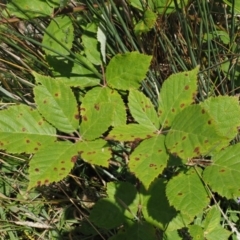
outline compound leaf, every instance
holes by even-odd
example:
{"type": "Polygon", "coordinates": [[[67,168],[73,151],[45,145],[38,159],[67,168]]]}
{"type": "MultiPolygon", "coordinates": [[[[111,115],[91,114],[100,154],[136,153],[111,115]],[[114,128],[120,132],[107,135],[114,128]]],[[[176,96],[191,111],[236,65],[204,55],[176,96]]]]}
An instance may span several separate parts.
{"type": "Polygon", "coordinates": [[[69,51],[72,47],[73,39],[74,39],[73,32],[73,27],[71,19],[68,16],[64,15],[66,16],[61,16],[53,18],[51,21],[44,34],[42,44],[47,47],[43,49],[47,55],[55,56],[62,55],[69,55],[69,51]],[[54,37],[55,39],[52,38],[54,37]]]}
{"type": "Polygon", "coordinates": [[[139,141],[139,140],[151,138],[151,137],[156,135],[156,131],[155,127],[152,126],[152,127],[143,126],[138,124],[130,124],[126,125],[121,125],[116,127],[111,131],[107,137],[108,140],[123,141],[139,141]]]}
{"type": "Polygon", "coordinates": [[[121,90],[138,89],[140,86],[142,81],[145,77],[149,67],[152,57],[136,52],[132,52],[130,53],[122,54],[118,54],[113,57],[109,63],[106,70],[106,77],[108,85],[112,88],[115,88],[121,90]]]}
{"type": "MultiPolygon", "coordinates": [[[[192,219],[206,207],[209,202],[208,195],[204,186],[195,169],[191,168],[186,172],[181,172],[176,176],[169,181],[166,188],[166,194],[170,204],[182,213],[189,215],[192,219]]],[[[200,168],[197,168],[197,171],[201,173],[200,168]]]]}
{"type": "Polygon", "coordinates": [[[174,120],[172,124],[172,128],[167,135],[166,140],[166,146],[169,151],[173,154],[178,156],[183,159],[187,160],[188,158],[192,158],[201,155],[207,154],[210,149],[215,145],[225,138],[221,137],[218,133],[216,129],[214,120],[210,117],[208,113],[198,105],[191,105],[186,108],[179,113],[174,120]]]}
{"type": "Polygon", "coordinates": [[[83,160],[91,164],[100,165],[98,166],[108,167],[108,161],[110,160],[111,156],[111,152],[107,142],[101,139],[97,139],[99,140],[91,141],[85,141],[76,143],[76,147],[77,151],[83,160]]]}
{"type": "Polygon", "coordinates": [[[128,104],[131,114],[138,123],[145,126],[149,127],[156,128],[156,131],[159,127],[159,122],[157,114],[153,105],[149,98],[147,98],[144,94],[137,90],[130,90],[128,99],[129,103],[128,104]]]}
{"type": "Polygon", "coordinates": [[[63,132],[70,133],[74,132],[78,128],[79,124],[79,116],[77,104],[75,97],[72,91],[69,87],[65,86],[63,82],[44,76],[34,73],[35,79],[40,85],[35,86],[34,91],[35,99],[38,109],[48,122],[49,122],[53,125],[59,130],[63,132]]]}
{"type": "Polygon", "coordinates": [[[0,111],[0,133],[1,137],[0,142],[0,148],[12,153],[35,153],[41,148],[56,141],[56,129],[46,122],[36,109],[33,109],[25,105],[20,105],[18,106],[13,106],[6,109],[0,111]]]}
{"type": "Polygon", "coordinates": [[[182,72],[175,74],[173,74],[164,82],[159,95],[158,104],[159,104],[158,111],[160,118],[160,123],[165,127],[170,127],[176,115],[185,108],[190,105],[195,101],[195,96],[197,92],[197,74],[199,70],[199,67],[197,67],[190,71],[186,72],[182,72]]]}
{"type": "Polygon", "coordinates": [[[240,164],[239,160],[240,156],[240,144],[235,144],[237,145],[230,146],[223,150],[215,154],[212,159],[213,163],[212,165],[207,167],[204,171],[203,178],[206,183],[210,186],[213,192],[216,192],[222,196],[224,196],[229,199],[236,198],[234,197],[239,197],[239,193],[240,171],[240,164]]]}
{"type": "Polygon", "coordinates": [[[46,185],[51,183],[60,181],[68,175],[70,171],[73,167],[77,159],[77,152],[74,144],[67,142],[56,142],[41,149],[35,154],[30,162],[29,173],[29,180],[30,180],[29,184],[28,189],[39,186],[46,185]]]}
{"type": "Polygon", "coordinates": [[[165,138],[166,137],[162,135],[158,135],[149,139],[147,139],[143,141],[136,147],[134,151],[130,156],[129,168],[143,184],[147,189],[151,183],[158,175],[162,173],[163,169],[166,167],[169,156],[166,151],[165,144],[164,145],[165,138]]]}
{"type": "Polygon", "coordinates": [[[88,92],[82,100],[81,109],[82,122],[80,126],[80,131],[83,137],[88,140],[92,140],[98,137],[106,131],[107,131],[110,126],[117,126],[126,123],[126,113],[124,104],[122,99],[118,92],[115,91],[106,87],[103,88],[97,87],[88,92]]]}

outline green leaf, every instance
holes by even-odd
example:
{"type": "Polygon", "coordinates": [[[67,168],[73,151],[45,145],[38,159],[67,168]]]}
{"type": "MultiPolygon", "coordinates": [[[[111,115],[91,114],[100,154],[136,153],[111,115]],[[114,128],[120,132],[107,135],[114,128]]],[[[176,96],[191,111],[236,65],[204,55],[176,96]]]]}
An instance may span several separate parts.
{"type": "Polygon", "coordinates": [[[105,167],[108,167],[108,162],[112,156],[111,157],[111,152],[110,147],[109,147],[107,142],[101,139],[98,140],[93,141],[89,141],[91,142],[85,141],[76,143],[76,148],[79,154],[84,161],[89,163],[105,167]]]}
{"type": "Polygon", "coordinates": [[[201,155],[206,155],[210,149],[217,145],[220,141],[225,139],[217,133],[214,121],[208,113],[198,105],[191,105],[180,112],[173,121],[171,130],[168,133],[166,139],[166,146],[169,151],[173,154],[178,156],[186,161],[191,158],[201,155]]]}
{"type": "Polygon", "coordinates": [[[227,138],[228,141],[233,139],[237,134],[238,132],[238,128],[240,125],[240,111],[239,102],[237,97],[221,96],[213,98],[209,98],[205,101],[201,103],[201,107],[207,111],[209,115],[213,118],[218,130],[219,134],[227,138]]]}
{"type": "Polygon", "coordinates": [[[147,73],[152,57],[136,52],[132,52],[130,53],[122,54],[118,54],[113,57],[109,63],[106,70],[106,76],[107,82],[110,87],[122,90],[136,89],[140,87],[142,81],[145,77],[147,73]]]}
{"type": "Polygon", "coordinates": [[[169,233],[178,229],[184,228],[185,227],[190,223],[192,222],[192,217],[188,215],[185,213],[178,212],[176,216],[176,218],[175,216],[169,224],[168,224],[166,232],[166,233],[170,232],[169,233]]]}
{"type": "Polygon", "coordinates": [[[116,227],[120,225],[125,221],[124,212],[131,210],[127,207],[133,203],[137,195],[137,192],[135,187],[129,183],[125,183],[121,182],[115,183],[107,183],[107,192],[108,198],[100,199],[95,205],[93,209],[90,214],[90,220],[99,227],[109,229],[116,227]]]}
{"type": "Polygon", "coordinates": [[[111,131],[107,137],[108,140],[123,141],[138,141],[143,139],[147,139],[152,137],[156,135],[157,134],[154,127],[150,127],[144,126],[137,124],[129,124],[127,125],[121,125],[116,127],[111,131]]]}
{"type": "Polygon", "coordinates": [[[121,97],[117,91],[110,89],[106,87],[101,88],[97,87],[87,92],[87,93],[82,100],[81,109],[82,122],[80,126],[80,132],[84,139],[91,140],[97,138],[106,131],[107,131],[110,126],[117,126],[126,123],[126,115],[125,106],[121,97]]]}
{"type": "Polygon", "coordinates": [[[60,16],[53,19],[52,19],[49,25],[46,29],[46,31],[43,37],[43,39],[42,44],[47,47],[43,49],[47,55],[56,56],[60,54],[61,55],[69,55],[69,51],[72,47],[73,39],[74,39],[73,32],[73,27],[71,19],[67,16],[60,16]],[[56,42],[53,38],[53,37],[59,41],[60,42],[56,42]]]}
{"type": "Polygon", "coordinates": [[[224,240],[229,239],[229,238],[232,233],[229,231],[225,229],[220,225],[217,227],[212,231],[211,232],[207,232],[207,234],[205,234],[205,239],[210,240],[216,240],[216,239],[220,240],[224,240]]]}
{"type": "Polygon", "coordinates": [[[207,238],[204,238],[204,231],[201,226],[195,225],[189,225],[188,228],[189,228],[189,232],[193,240],[203,240],[207,238]]]}
{"type": "Polygon", "coordinates": [[[166,181],[165,183],[163,179],[157,179],[150,187],[148,190],[144,190],[143,186],[141,189],[141,202],[142,210],[145,220],[155,226],[163,230],[167,227],[169,223],[177,214],[176,210],[172,207],[170,206],[165,194],[166,186],[166,181]]]}
{"type": "Polygon", "coordinates": [[[43,114],[44,118],[57,128],[59,130],[63,132],[70,133],[74,132],[78,128],[79,124],[79,120],[80,116],[79,116],[77,103],[74,95],[71,89],[62,82],[56,80],[49,77],[43,76],[36,73],[32,73],[35,77],[36,82],[41,84],[34,87],[35,102],[36,102],[39,111],[43,114]]]}
{"type": "Polygon", "coordinates": [[[159,104],[158,111],[160,118],[160,123],[165,127],[170,127],[174,119],[178,113],[188,106],[192,104],[195,100],[195,96],[197,92],[197,74],[199,70],[199,67],[197,67],[190,71],[173,74],[164,82],[159,96],[158,103],[159,104]]]}
{"type": "MultiPolygon", "coordinates": [[[[199,176],[194,168],[191,168],[185,172],[181,172],[176,176],[168,182],[166,189],[166,194],[169,201],[172,206],[173,206],[182,213],[186,214],[193,218],[199,213],[209,204],[209,200],[208,195],[204,186],[199,176]]],[[[196,168],[200,175],[200,168],[196,168]]]]}
{"type": "Polygon", "coordinates": [[[97,31],[97,27],[94,22],[87,25],[87,26],[85,29],[84,33],[82,36],[82,41],[84,49],[84,52],[90,62],[96,65],[100,65],[102,63],[100,53],[98,46],[98,42],[96,37],[97,31]]]}
{"type": "Polygon", "coordinates": [[[138,22],[135,26],[134,28],[134,32],[137,34],[145,33],[151,30],[154,26],[157,19],[157,14],[152,11],[148,9],[144,12],[143,19],[138,22]]]}
{"type": "Polygon", "coordinates": [[[235,144],[237,145],[230,146],[223,150],[215,154],[212,159],[213,163],[212,165],[207,167],[204,171],[203,178],[205,182],[209,185],[213,192],[216,192],[222,196],[224,196],[229,199],[233,199],[234,198],[239,197],[239,193],[240,171],[240,160],[239,162],[240,154],[240,144],[235,144]]]}
{"type": "Polygon", "coordinates": [[[159,122],[157,114],[155,109],[152,103],[149,98],[148,98],[142,93],[137,90],[130,90],[128,100],[128,104],[131,114],[138,123],[144,126],[153,128],[157,131],[159,127],[159,122]]]}
{"type": "Polygon", "coordinates": [[[122,214],[122,210],[120,206],[119,206],[114,202],[109,199],[100,199],[95,205],[92,210],[90,214],[90,221],[94,223],[96,225],[101,228],[107,229],[111,229],[120,226],[124,220],[124,215],[122,214]]]}
{"type": "Polygon", "coordinates": [[[165,145],[164,140],[165,142],[165,136],[161,135],[160,135],[149,139],[147,139],[143,141],[136,147],[134,151],[130,156],[130,161],[128,166],[129,166],[131,172],[133,172],[136,176],[143,184],[147,189],[151,183],[158,175],[162,173],[163,169],[166,167],[169,156],[166,151],[165,145]]]}
{"type": "Polygon", "coordinates": [[[156,233],[156,231],[153,226],[146,222],[135,222],[134,224],[127,228],[125,232],[124,233],[120,232],[121,233],[109,239],[110,240],[131,240],[135,239],[140,240],[157,240],[156,233]]]}
{"type": "Polygon", "coordinates": [[[56,5],[51,2],[52,1],[47,2],[49,1],[30,0],[32,1],[24,0],[13,0],[15,1],[10,1],[10,3],[8,3],[6,7],[7,7],[8,15],[6,16],[12,15],[24,19],[34,18],[44,16],[42,17],[50,16],[53,12],[53,6],[56,5]]]}
{"type": "Polygon", "coordinates": [[[208,233],[212,232],[213,231],[218,227],[220,227],[221,215],[220,211],[219,210],[216,205],[215,205],[210,208],[210,209],[207,213],[207,215],[203,223],[204,225],[204,231],[208,233]]]}
{"type": "Polygon", "coordinates": [[[28,190],[34,187],[45,185],[47,185],[51,183],[60,181],[68,175],[71,169],[72,169],[77,158],[77,152],[74,144],[67,142],[55,142],[45,147],[40,149],[34,156],[30,162],[29,173],[29,178],[30,182],[29,183],[28,190]]]}
{"type": "Polygon", "coordinates": [[[76,54],[76,55],[80,60],[81,58],[81,63],[80,63],[75,59],[74,64],[73,62],[68,60],[63,57],[55,56],[49,56],[51,55],[46,56],[46,58],[49,64],[53,69],[53,76],[58,80],[60,80],[66,84],[67,86],[76,87],[83,89],[87,87],[99,86],[100,84],[100,79],[95,74],[96,70],[92,63],[87,60],[86,57],[76,54]]]}
{"type": "Polygon", "coordinates": [[[17,106],[12,106],[5,110],[0,110],[0,133],[1,137],[0,142],[0,148],[12,153],[34,153],[43,147],[48,145],[56,141],[56,129],[46,122],[37,110],[31,108],[25,105],[21,105],[17,106]]]}

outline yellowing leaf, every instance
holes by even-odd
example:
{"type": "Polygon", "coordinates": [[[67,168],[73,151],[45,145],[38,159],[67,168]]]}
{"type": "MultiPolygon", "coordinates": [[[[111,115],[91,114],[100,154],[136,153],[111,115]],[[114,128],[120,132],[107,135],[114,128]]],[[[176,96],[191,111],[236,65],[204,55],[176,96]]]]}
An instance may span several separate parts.
{"type": "Polygon", "coordinates": [[[195,96],[197,92],[197,74],[200,68],[198,67],[188,72],[181,72],[176,74],[172,74],[164,83],[160,92],[159,96],[158,105],[159,103],[158,113],[160,117],[160,123],[165,127],[170,127],[174,119],[178,113],[188,106],[192,104],[195,100],[195,96]]]}
{"type": "Polygon", "coordinates": [[[63,82],[44,76],[34,73],[35,78],[37,82],[42,83],[34,88],[35,100],[39,110],[43,115],[47,121],[48,121],[53,125],[59,130],[63,132],[70,133],[74,132],[78,128],[80,119],[76,100],[74,95],[72,91],[69,87],[65,86],[63,82]]]}
{"type": "Polygon", "coordinates": [[[37,152],[34,156],[30,162],[29,173],[29,178],[30,182],[29,183],[28,190],[34,187],[45,185],[55,182],[59,181],[66,177],[74,165],[77,159],[77,153],[75,145],[69,142],[58,142],[49,145],[37,152]]]}
{"type": "Polygon", "coordinates": [[[104,88],[96,87],[87,93],[83,99],[82,98],[82,103],[80,108],[81,112],[82,120],[80,127],[80,132],[84,139],[91,140],[99,137],[106,131],[107,131],[110,126],[117,126],[126,123],[126,116],[125,107],[122,99],[118,92],[109,88],[105,87],[104,88]]]}
{"type": "Polygon", "coordinates": [[[136,176],[143,184],[146,188],[147,190],[151,183],[158,175],[162,173],[163,169],[166,167],[169,156],[166,151],[165,145],[164,140],[165,142],[165,136],[161,135],[160,136],[156,136],[149,139],[147,139],[143,141],[135,148],[134,152],[130,155],[130,159],[129,166],[131,172],[133,172],[136,176]]]}
{"type": "Polygon", "coordinates": [[[32,153],[36,152],[41,148],[56,141],[56,131],[54,127],[47,123],[45,119],[41,116],[37,110],[29,107],[25,105],[21,105],[17,106],[12,106],[5,110],[0,110],[0,148],[12,153],[32,153]]]}

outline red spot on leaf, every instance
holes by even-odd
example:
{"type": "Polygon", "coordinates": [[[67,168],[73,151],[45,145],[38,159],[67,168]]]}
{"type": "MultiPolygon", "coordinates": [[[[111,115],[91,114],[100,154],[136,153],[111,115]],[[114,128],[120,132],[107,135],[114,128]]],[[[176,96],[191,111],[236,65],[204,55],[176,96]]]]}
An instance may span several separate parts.
{"type": "Polygon", "coordinates": [[[65,163],[64,159],[62,162],[61,160],[61,164],[64,164],[65,163]]]}
{"type": "Polygon", "coordinates": [[[225,172],[225,169],[222,169],[218,172],[225,172]]]}
{"type": "Polygon", "coordinates": [[[30,143],[30,140],[28,139],[27,138],[26,143],[30,143]]]}
{"type": "Polygon", "coordinates": [[[180,103],[180,108],[184,108],[185,104],[183,102],[181,105],[180,103]]]}
{"type": "Polygon", "coordinates": [[[50,181],[46,179],[44,182],[46,184],[50,183],[48,182],[50,181]]]}
{"type": "Polygon", "coordinates": [[[82,117],[83,121],[87,121],[87,117],[85,116],[82,117]]]}
{"type": "Polygon", "coordinates": [[[63,171],[67,170],[65,168],[61,168],[62,172],[63,171]]]}
{"type": "Polygon", "coordinates": [[[39,169],[37,168],[34,169],[36,170],[34,171],[39,172],[39,169]]]}
{"type": "Polygon", "coordinates": [[[44,123],[41,121],[39,121],[38,124],[40,126],[44,123]]]}
{"type": "Polygon", "coordinates": [[[151,108],[151,106],[149,105],[145,105],[145,108],[151,108]]]}
{"type": "Polygon", "coordinates": [[[190,89],[189,88],[189,86],[187,85],[183,88],[186,90],[190,89]]]}
{"type": "Polygon", "coordinates": [[[36,147],[33,149],[36,151],[38,151],[38,148],[36,147]]]}
{"type": "Polygon", "coordinates": [[[151,135],[147,135],[146,137],[147,139],[151,138],[151,135]]]}
{"type": "Polygon", "coordinates": [[[182,139],[183,142],[186,138],[186,136],[183,136],[182,139]]]}
{"type": "Polygon", "coordinates": [[[71,158],[71,162],[75,163],[77,160],[78,156],[74,156],[71,158]]]}
{"type": "Polygon", "coordinates": [[[197,146],[194,150],[195,153],[200,154],[200,148],[198,147],[197,146]]]}
{"type": "Polygon", "coordinates": [[[174,112],[175,112],[175,109],[173,107],[171,111],[174,112]]]}
{"type": "Polygon", "coordinates": [[[99,104],[95,104],[94,107],[98,112],[100,108],[99,104]]]}
{"type": "Polygon", "coordinates": [[[80,108],[81,111],[85,111],[87,109],[83,108],[80,108]]]}
{"type": "Polygon", "coordinates": [[[201,111],[202,114],[205,114],[205,110],[203,108],[201,111]]]}
{"type": "Polygon", "coordinates": [[[44,100],[43,103],[46,104],[47,102],[48,101],[44,100]]]}
{"type": "Polygon", "coordinates": [[[149,167],[155,167],[157,165],[155,164],[149,164],[149,167]]]}
{"type": "Polygon", "coordinates": [[[134,159],[134,160],[139,161],[141,159],[137,157],[135,158],[134,159]]]}
{"type": "Polygon", "coordinates": [[[79,114],[75,114],[74,117],[74,118],[78,120],[79,118],[80,120],[80,115],[79,114]]]}
{"type": "Polygon", "coordinates": [[[205,145],[206,144],[210,141],[206,139],[207,140],[204,140],[205,145]]]}
{"type": "Polygon", "coordinates": [[[158,151],[159,153],[163,151],[161,150],[160,148],[158,151]]]}
{"type": "Polygon", "coordinates": [[[78,154],[80,155],[85,151],[78,151],[78,154]]]}
{"type": "Polygon", "coordinates": [[[56,171],[57,171],[57,168],[55,166],[53,170],[56,171]]]}
{"type": "Polygon", "coordinates": [[[185,76],[188,76],[188,73],[185,73],[185,76]]]}
{"type": "Polygon", "coordinates": [[[181,193],[178,193],[179,196],[183,195],[183,193],[179,192],[181,193]]]}
{"type": "Polygon", "coordinates": [[[57,93],[54,94],[56,98],[57,97],[60,95],[57,93]]]}
{"type": "Polygon", "coordinates": [[[41,181],[37,181],[37,186],[41,186],[41,181]]]}
{"type": "Polygon", "coordinates": [[[40,146],[41,146],[41,143],[37,142],[37,145],[40,146]]]}
{"type": "Polygon", "coordinates": [[[26,130],[26,128],[23,127],[22,130],[24,133],[26,130]]]}
{"type": "Polygon", "coordinates": [[[208,125],[211,125],[212,123],[212,121],[210,120],[208,120],[208,125]]]}
{"type": "Polygon", "coordinates": [[[0,142],[0,146],[3,146],[5,144],[2,142],[0,142]]]}

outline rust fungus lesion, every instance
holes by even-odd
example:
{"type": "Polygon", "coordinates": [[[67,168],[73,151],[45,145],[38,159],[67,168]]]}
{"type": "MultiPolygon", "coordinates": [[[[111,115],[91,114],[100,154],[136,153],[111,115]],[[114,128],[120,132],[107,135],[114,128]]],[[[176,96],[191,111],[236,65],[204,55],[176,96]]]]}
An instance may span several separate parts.
{"type": "Polygon", "coordinates": [[[100,105],[98,104],[94,104],[94,107],[98,112],[100,108],[100,105]]]}
{"type": "Polygon", "coordinates": [[[57,97],[59,96],[59,93],[55,93],[54,96],[57,97]]]}
{"type": "Polygon", "coordinates": [[[198,147],[197,147],[194,149],[194,153],[198,154],[199,156],[200,152],[200,148],[198,147]]]}
{"type": "Polygon", "coordinates": [[[180,106],[180,108],[184,108],[185,104],[183,103],[181,103],[180,106]]]}
{"type": "Polygon", "coordinates": [[[189,89],[189,85],[187,85],[183,88],[186,90],[188,90],[189,89]]]}

